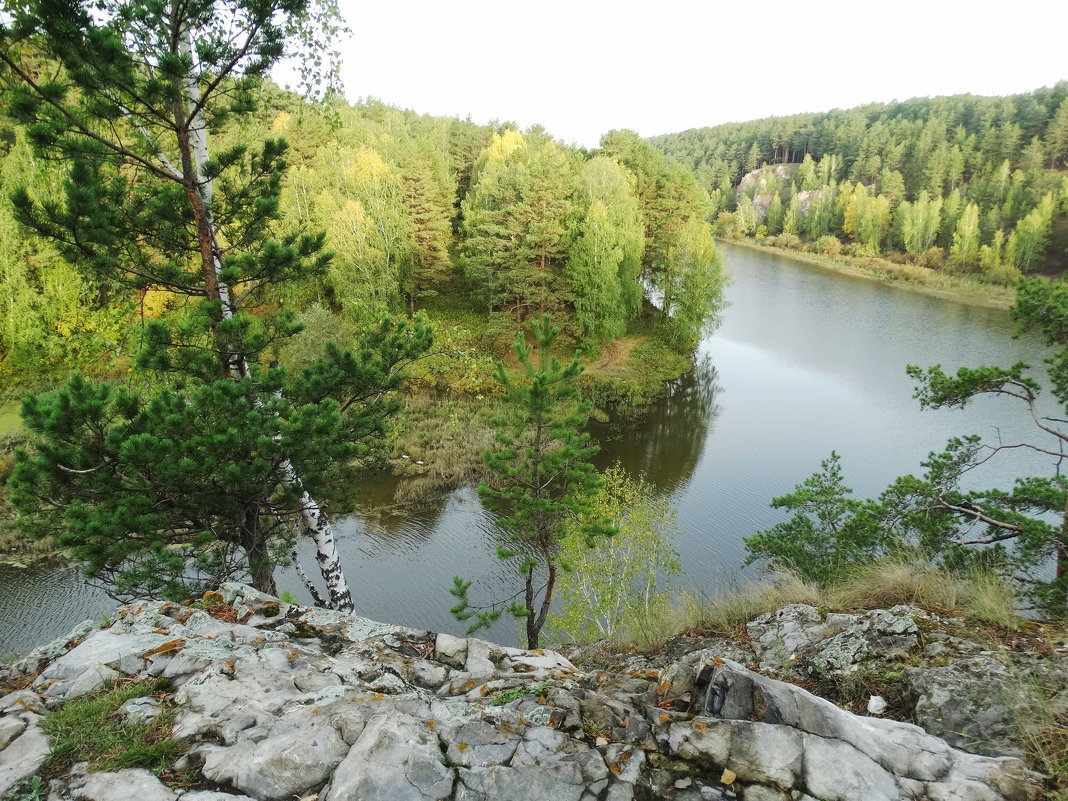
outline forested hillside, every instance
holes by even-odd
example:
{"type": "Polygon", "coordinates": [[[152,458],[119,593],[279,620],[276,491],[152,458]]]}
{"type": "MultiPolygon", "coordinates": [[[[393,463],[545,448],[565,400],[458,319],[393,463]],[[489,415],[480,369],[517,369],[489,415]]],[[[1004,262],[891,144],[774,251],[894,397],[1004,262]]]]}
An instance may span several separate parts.
{"type": "MultiPolygon", "coordinates": [[[[270,305],[291,309],[308,328],[304,336],[276,356],[295,362],[318,357],[323,340],[351,337],[373,326],[384,314],[409,315],[428,306],[434,319],[455,324],[457,311],[480,318],[480,325],[506,348],[521,320],[551,311],[571,341],[590,350],[623,334],[642,314],[646,286],[664,298],[657,326],[661,339],[685,353],[717,310],[722,276],[706,220],[707,204],[690,171],[667,164],[661,154],[631,132],[613,132],[607,149],[591,153],[563,146],[539,128],[522,133],[509,124],[489,126],[452,118],[426,116],[370,101],[356,105],[316,106],[268,85],[262,89],[255,113],[228,121],[212,134],[212,146],[220,151],[274,137],[286,139],[288,168],[281,178],[279,233],[326,232],[326,246],[334,255],[326,274],[298,281],[271,297],[270,305]]],[[[123,293],[74,269],[56,248],[16,222],[8,196],[21,185],[46,205],[63,195],[66,166],[34,155],[22,129],[12,121],[3,123],[0,192],[0,373],[22,382],[75,369],[99,374],[125,365],[138,348],[144,320],[181,313],[180,301],[146,281],[138,294],[123,293]]]]}
{"type": "Polygon", "coordinates": [[[771,243],[835,254],[847,248],[856,255],[886,254],[936,268],[953,268],[998,283],[1013,284],[1022,272],[1063,270],[1068,239],[1065,212],[1068,206],[1068,82],[1060,82],[1053,87],[1007,97],[961,96],[926,98],[691,130],[652,139],[669,156],[694,168],[700,184],[709,191],[721,235],[776,238],[771,243]]]}

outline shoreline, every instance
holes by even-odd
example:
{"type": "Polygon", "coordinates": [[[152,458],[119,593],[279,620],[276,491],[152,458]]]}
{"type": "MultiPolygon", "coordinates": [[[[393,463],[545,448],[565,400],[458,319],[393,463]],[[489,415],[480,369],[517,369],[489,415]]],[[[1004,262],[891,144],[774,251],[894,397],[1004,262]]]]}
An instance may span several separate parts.
{"type": "Polygon", "coordinates": [[[901,265],[876,257],[829,256],[773,246],[746,239],[717,238],[717,243],[747,248],[775,255],[783,256],[830,270],[845,275],[871,280],[908,291],[987,308],[1007,310],[1015,303],[1015,289],[982,283],[963,276],[942,273],[917,265],[901,265]],[[899,275],[904,267],[911,275],[899,275]],[[879,264],[865,264],[875,260],[879,264]]]}

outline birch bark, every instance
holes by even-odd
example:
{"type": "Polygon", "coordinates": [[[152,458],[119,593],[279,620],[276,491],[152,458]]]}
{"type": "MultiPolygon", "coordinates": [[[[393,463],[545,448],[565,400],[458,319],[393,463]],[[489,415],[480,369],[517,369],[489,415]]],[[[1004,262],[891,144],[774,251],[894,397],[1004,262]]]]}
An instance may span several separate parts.
{"type": "MultiPolygon", "coordinates": [[[[195,210],[200,249],[209,295],[213,292],[221,305],[223,320],[231,320],[236,310],[236,300],[222,276],[222,252],[218,242],[213,216],[213,182],[205,170],[210,154],[200,89],[195,72],[196,64],[191,28],[184,21],[179,41],[180,53],[192,67],[183,84],[185,107],[184,123],[179,121],[179,141],[184,169],[192,173],[184,177],[195,210]]],[[[352,612],[354,605],[341,565],[332,524],[320,505],[304,488],[288,458],[282,466],[284,484],[300,493],[301,524],[316,545],[316,560],[329,594],[329,607],[340,611],[352,612]]],[[[244,380],[250,375],[246,354],[238,350],[224,353],[226,372],[237,380],[244,380]]]]}

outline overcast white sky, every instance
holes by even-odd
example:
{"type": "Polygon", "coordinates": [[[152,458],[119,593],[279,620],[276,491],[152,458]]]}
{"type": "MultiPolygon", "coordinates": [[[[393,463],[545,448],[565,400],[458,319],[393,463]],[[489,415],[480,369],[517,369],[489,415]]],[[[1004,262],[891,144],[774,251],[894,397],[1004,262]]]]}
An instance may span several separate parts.
{"type": "Polygon", "coordinates": [[[543,124],[554,137],[592,147],[607,129],[627,127],[647,136],[720,123],[927,96],[963,93],[999,95],[1028,91],[1068,78],[1068,0],[813,0],[730,2],[545,0],[521,2],[502,0],[340,0],[354,37],[343,43],[343,80],[349,100],[372,97],[423,113],[472,117],[478,124],[494,119],[543,124]]]}

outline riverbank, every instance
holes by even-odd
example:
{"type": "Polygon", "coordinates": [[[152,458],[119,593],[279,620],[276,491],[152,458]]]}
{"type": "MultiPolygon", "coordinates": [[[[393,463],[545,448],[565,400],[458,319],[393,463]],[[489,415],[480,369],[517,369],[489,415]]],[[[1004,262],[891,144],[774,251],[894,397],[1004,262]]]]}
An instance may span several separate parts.
{"type": "Polygon", "coordinates": [[[834,256],[779,247],[748,239],[720,239],[722,243],[782,256],[828,269],[846,275],[870,279],[910,291],[981,307],[1008,310],[1015,301],[1015,289],[981,282],[971,276],[931,269],[915,264],[901,264],[873,256],[858,257],[846,255],[834,256]]]}

